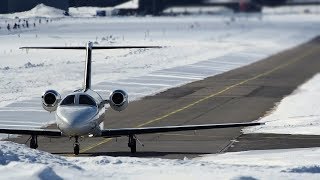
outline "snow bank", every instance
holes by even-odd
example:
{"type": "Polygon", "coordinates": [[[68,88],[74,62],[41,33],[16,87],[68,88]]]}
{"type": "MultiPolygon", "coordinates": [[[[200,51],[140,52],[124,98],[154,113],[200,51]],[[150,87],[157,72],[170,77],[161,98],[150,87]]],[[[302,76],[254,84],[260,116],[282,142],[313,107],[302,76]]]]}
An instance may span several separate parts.
{"type": "Polygon", "coordinates": [[[0,144],[0,168],[1,178],[26,179],[86,179],[94,177],[98,179],[188,179],[270,179],[271,174],[273,179],[319,179],[320,175],[319,156],[320,148],[282,150],[260,151],[252,151],[211,155],[206,156],[194,159],[172,160],[153,158],[113,157],[106,156],[94,157],[63,157],[36,150],[30,149],[24,145],[1,141],[0,144]]]}
{"type": "Polygon", "coordinates": [[[15,17],[22,18],[28,18],[41,17],[52,18],[65,17],[65,11],[63,10],[47,6],[43,4],[40,4],[28,11],[23,12],[19,12],[10,14],[0,14],[0,18],[17,18],[15,17]]]}
{"type": "Polygon", "coordinates": [[[252,127],[242,130],[246,133],[265,133],[288,134],[295,134],[316,135],[320,135],[320,77],[320,73],[310,80],[296,89],[292,94],[286,97],[276,106],[275,110],[268,115],[259,120],[259,122],[266,122],[266,125],[258,127],[252,127]]]}

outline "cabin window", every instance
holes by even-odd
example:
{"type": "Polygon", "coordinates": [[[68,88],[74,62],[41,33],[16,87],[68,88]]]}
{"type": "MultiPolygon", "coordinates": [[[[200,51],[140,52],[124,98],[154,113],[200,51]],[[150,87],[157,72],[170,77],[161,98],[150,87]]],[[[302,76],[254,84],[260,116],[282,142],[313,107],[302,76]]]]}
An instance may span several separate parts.
{"type": "Polygon", "coordinates": [[[70,95],[68,96],[62,101],[60,105],[71,105],[75,104],[75,95],[70,95]]]}
{"type": "Polygon", "coordinates": [[[91,98],[86,95],[80,95],[79,98],[79,104],[86,105],[96,106],[96,105],[95,101],[91,100],[93,99],[91,98]]]}

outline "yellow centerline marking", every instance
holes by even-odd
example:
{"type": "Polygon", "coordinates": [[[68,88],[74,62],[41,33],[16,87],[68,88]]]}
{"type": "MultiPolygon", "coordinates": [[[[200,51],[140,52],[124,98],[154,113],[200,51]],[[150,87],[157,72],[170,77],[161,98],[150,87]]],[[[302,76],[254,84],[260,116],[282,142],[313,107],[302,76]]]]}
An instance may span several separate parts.
{"type": "Polygon", "coordinates": [[[112,140],[112,138],[108,138],[106,139],[105,139],[96,144],[95,144],[91,146],[89,146],[80,151],[80,153],[82,153],[86,152],[91,149],[103,144],[108,142],[112,140]]]}
{"type": "MultiPolygon", "coordinates": [[[[178,113],[189,108],[198,104],[206,100],[219,95],[232,89],[239,86],[251,81],[259,78],[263,76],[265,76],[285,67],[295,63],[300,60],[304,59],[307,56],[314,52],[314,50],[319,48],[311,48],[311,49],[302,55],[295,58],[291,61],[280,65],[270,70],[257,75],[251,78],[244,80],[240,82],[227,87],[224,89],[220,91],[200,99],[192,103],[173,111],[168,113],[164,115],[146,122],[141,124],[135,127],[137,128],[162,120],[168,117],[178,113]]],[[[88,151],[96,147],[108,142],[112,140],[112,138],[108,138],[96,144],[91,145],[80,151],[80,153],[83,153],[88,151]]]]}

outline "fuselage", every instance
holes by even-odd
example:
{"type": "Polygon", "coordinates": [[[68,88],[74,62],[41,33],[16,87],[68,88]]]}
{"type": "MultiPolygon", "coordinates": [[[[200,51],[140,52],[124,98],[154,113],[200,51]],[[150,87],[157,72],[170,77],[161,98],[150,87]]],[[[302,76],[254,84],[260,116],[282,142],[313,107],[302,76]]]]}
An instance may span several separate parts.
{"type": "Polygon", "coordinates": [[[102,134],[101,133],[100,125],[104,119],[105,111],[105,105],[104,101],[98,93],[90,89],[84,90],[80,90],[67,95],[59,104],[56,111],[56,122],[58,127],[64,135],[72,137],[77,136],[83,136],[92,134],[94,136],[102,134]]]}

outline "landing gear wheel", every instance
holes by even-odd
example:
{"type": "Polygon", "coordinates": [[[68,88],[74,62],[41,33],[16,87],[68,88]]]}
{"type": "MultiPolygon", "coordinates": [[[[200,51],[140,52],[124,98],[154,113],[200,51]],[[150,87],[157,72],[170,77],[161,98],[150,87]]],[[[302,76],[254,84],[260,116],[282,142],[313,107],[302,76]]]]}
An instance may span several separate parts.
{"type": "Polygon", "coordinates": [[[80,137],[76,136],[75,135],[75,139],[74,150],[74,154],[77,155],[79,154],[80,150],[80,145],[78,141],[78,138],[80,137]]]}
{"type": "Polygon", "coordinates": [[[134,136],[132,135],[130,135],[129,138],[128,147],[130,148],[131,152],[132,153],[136,153],[136,140],[134,136]]]}
{"type": "Polygon", "coordinates": [[[37,137],[38,136],[32,135],[30,141],[30,148],[35,149],[37,149],[38,148],[37,137]]]}
{"type": "Polygon", "coordinates": [[[74,147],[74,154],[77,155],[79,154],[80,150],[80,145],[79,144],[75,144],[74,147]]]}

